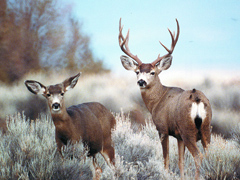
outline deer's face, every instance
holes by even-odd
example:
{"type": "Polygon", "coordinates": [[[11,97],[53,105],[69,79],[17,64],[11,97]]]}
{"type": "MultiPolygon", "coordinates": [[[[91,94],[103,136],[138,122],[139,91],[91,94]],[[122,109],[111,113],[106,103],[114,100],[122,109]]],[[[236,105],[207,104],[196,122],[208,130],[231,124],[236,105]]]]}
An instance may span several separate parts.
{"type": "Polygon", "coordinates": [[[137,70],[134,70],[137,76],[137,84],[139,85],[140,89],[142,89],[149,88],[154,81],[156,77],[158,74],[156,72],[155,68],[150,64],[142,64],[135,69],[137,70]]]}
{"type": "Polygon", "coordinates": [[[64,95],[65,91],[62,84],[55,84],[57,85],[52,85],[47,87],[43,95],[43,96],[47,98],[49,107],[52,113],[57,113],[61,112],[62,108],[63,106],[64,108],[64,95]]]}
{"type": "Polygon", "coordinates": [[[25,81],[25,85],[26,85],[29,91],[35,94],[42,94],[48,101],[48,103],[51,113],[61,113],[63,109],[64,107],[65,109],[64,100],[64,93],[73,88],[74,88],[77,83],[79,76],[80,78],[80,73],[78,73],[78,74],[74,76],[67,79],[61,83],[59,84],[47,86],[47,87],[42,84],[39,82],[33,80],[29,80],[25,81]]]}
{"type": "Polygon", "coordinates": [[[147,64],[143,63],[139,65],[134,61],[130,58],[126,56],[122,55],[120,58],[123,66],[125,69],[134,71],[136,73],[137,77],[137,83],[139,86],[141,90],[148,89],[157,81],[158,81],[158,76],[162,70],[164,70],[168,69],[171,65],[172,60],[172,56],[167,57],[163,59],[158,64],[154,65],[153,65],[150,63],[147,64]]]}

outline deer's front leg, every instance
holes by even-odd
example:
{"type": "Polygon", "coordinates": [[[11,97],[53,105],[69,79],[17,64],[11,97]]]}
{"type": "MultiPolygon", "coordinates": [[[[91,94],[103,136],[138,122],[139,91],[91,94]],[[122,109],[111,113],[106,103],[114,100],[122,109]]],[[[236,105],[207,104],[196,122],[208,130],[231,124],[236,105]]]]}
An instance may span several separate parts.
{"type": "Polygon", "coordinates": [[[169,170],[169,135],[165,134],[161,134],[160,137],[162,146],[164,161],[164,166],[166,171],[168,172],[169,170]]]}
{"type": "Polygon", "coordinates": [[[57,144],[57,149],[63,159],[62,151],[61,151],[63,144],[60,139],[56,137],[55,139],[57,144]]]}

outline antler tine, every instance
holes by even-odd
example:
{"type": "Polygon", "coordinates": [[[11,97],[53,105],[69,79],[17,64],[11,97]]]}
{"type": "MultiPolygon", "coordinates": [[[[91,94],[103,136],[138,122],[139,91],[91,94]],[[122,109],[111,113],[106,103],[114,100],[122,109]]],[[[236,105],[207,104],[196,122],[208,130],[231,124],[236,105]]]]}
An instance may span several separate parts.
{"type": "Polygon", "coordinates": [[[178,40],[180,31],[178,20],[176,18],[177,26],[177,34],[175,39],[175,32],[172,33],[170,29],[168,29],[169,32],[172,40],[171,47],[170,51],[165,45],[160,42],[162,41],[159,41],[162,46],[166,49],[167,52],[168,50],[168,54],[164,55],[165,56],[160,57],[160,54],[159,54],[157,59],[151,63],[153,66],[154,66],[164,58],[172,54],[173,51],[178,40]]]}
{"type": "Polygon", "coordinates": [[[122,32],[123,26],[121,26],[121,19],[120,17],[119,26],[119,45],[122,51],[127,55],[133,59],[139,64],[137,65],[141,65],[142,64],[141,60],[136,56],[138,55],[133,55],[130,51],[128,44],[129,40],[129,31],[131,30],[128,30],[126,37],[125,39],[124,36],[123,37],[122,32]],[[125,45],[125,49],[124,47],[125,45]]]}
{"type": "Polygon", "coordinates": [[[122,32],[123,26],[121,26],[121,19],[120,17],[119,26],[119,44],[121,44],[121,38],[124,42],[124,36],[123,38],[122,32]]]}
{"type": "Polygon", "coordinates": [[[179,37],[180,31],[179,23],[177,19],[176,18],[177,26],[177,33],[175,41],[175,46],[177,42],[179,37]]]}
{"type": "Polygon", "coordinates": [[[161,44],[170,54],[172,50],[174,45],[174,40],[175,32],[172,34],[171,30],[169,28],[168,30],[171,36],[172,42],[171,46],[171,50],[168,49],[165,45],[161,43],[161,41],[158,42],[161,44]]]}

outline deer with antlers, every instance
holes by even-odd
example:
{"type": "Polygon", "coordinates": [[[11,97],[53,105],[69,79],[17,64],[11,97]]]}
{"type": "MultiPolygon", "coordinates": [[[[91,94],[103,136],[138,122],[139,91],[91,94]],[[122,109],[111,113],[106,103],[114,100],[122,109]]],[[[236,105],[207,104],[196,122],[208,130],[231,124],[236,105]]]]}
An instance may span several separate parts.
{"type": "Polygon", "coordinates": [[[177,26],[177,34],[173,33],[168,29],[172,42],[170,50],[160,42],[161,45],[165,48],[168,53],[162,56],[158,55],[157,59],[150,63],[143,63],[137,56],[131,53],[128,45],[129,39],[129,29],[125,38],[122,34],[121,18],[119,24],[119,44],[121,49],[127,56],[122,55],[120,58],[123,66],[126,70],[131,70],[135,72],[137,76],[137,82],[141,91],[141,95],[146,106],[152,116],[152,118],[160,137],[163,151],[164,163],[164,167],[168,173],[169,167],[169,135],[175,137],[178,143],[179,165],[181,179],[184,179],[184,159],[185,147],[187,147],[194,159],[196,168],[195,173],[195,179],[199,179],[200,173],[199,171],[202,159],[202,155],[196,143],[200,139],[205,150],[210,142],[211,131],[210,130],[210,125],[212,114],[210,103],[206,96],[200,91],[195,89],[191,90],[186,90],[176,87],[169,87],[162,85],[158,76],[163,70],[167,70],[171,65],[172,59],[172,54],[178,40],[180,31],[178,22],[176,18],[177,26]]]}
{"type": "Polygon", "coordinates": [[[55,137],[58,151],[62,156],[61,148],[69,142],[73,143],[77,142],[81,140],[84,144],[88,146],[89,150],[88,156],[93,157],[93,179],[100,179],[101,174],[102,170],[97,163],[95,157],[98,152],[102,155],[110,167],[115,166],[115,155],[111,136],[111,132],[115,125],[116,121],[112,113],[101,104],[96,102],[92,102],[71,106],[67,108],[65,107],[64,98],[64,94],[69,90],[73,89],[77,83],[80,73],[67,79],[61,83],[55,85],[45,86],[39,82],[32,80],[26,80],[25,84],[29,91],[35,94],[41,94],[47,99],[51,114],[55,127],[55,137]]]}

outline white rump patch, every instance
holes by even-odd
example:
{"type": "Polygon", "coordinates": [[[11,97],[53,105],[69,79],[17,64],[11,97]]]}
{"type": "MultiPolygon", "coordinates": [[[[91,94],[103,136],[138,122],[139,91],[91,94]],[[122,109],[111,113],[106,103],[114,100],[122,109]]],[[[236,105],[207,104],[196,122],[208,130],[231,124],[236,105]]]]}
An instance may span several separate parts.
{"type": "Polygon", "coordinates": [[[203,121],[206,117],[206,111],[204,107],[204,103],[202,102],[201,101],[198,105],[195,101],[194,103],[192,103],[191,113],[191,117],[193,121],[198,115],[203,121]]]}

